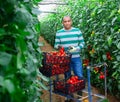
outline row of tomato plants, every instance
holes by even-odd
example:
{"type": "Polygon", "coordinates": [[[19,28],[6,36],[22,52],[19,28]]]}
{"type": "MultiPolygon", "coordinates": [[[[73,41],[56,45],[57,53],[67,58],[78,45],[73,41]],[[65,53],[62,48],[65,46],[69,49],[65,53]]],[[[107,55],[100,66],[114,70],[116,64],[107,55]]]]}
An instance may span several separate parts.
{"type": "MultiPolygon", "coordinates": [[[[107,87],[109,92],[115,96],[118,97],[120,96],[120,86],[120,40],[120,26],[119,28],[120,22],[120,1],[118,0],[105,0],[107,1],[101,0],[81,0],[75,1],[71,0],[67,0],[68,5],[64,6],[59,6],[57,9],[57,13],[55,14],[51,14],[47,17],[41,21],[41,33],[43,37],[53,46],[54,44],[55,34],[58,29],[62,28],[61,20],[64,15],[69,15],[72,17],[73,21],[73,26],[80,28],[83,34],[86,43],[85,48],[81,51],[82,55],[83,62],[85,62],[85,60],[89,61],[91,65],[106,62],[108,66],[107,69],[107,87]]],[[[93,85],[102,89],[104,89],[104,81],[99,79],[104,79],[104,77],[103,72],[104,72],[103,68],[97,68],[100,70],[96,70],[96,68],[93,68],[91,72],[92,85],[93,85]]],[[[83,63],[83,65],[85,64],[87,63],[83,63]]]]}
{"type": "Polygon", "coordinates": [[[38,42],[39,35],[40,31],[40,22],[38,21],[36,12],[39,12],[37,6],[38,8],[38,2],[42,0],[4,0],[6,1],[0,0],[0,102],[22,102],[20,101],[29,102],[39,102],[41,101],[40,96],[42,92],[40,91],[44,88],[46,88],[41,81],[42,81],[42,79],[47,80],[39,71],[39,68],[41,64],[42,57],[38,42]],[[37,80],[40,76],[41,80],[37,80]]]}

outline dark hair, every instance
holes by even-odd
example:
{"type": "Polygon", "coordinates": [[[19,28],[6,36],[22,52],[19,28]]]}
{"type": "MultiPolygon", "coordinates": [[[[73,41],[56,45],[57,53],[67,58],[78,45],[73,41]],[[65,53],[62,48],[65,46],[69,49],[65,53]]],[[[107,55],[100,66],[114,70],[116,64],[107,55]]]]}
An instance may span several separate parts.
{"type": "Polygon", "coordinates": [[[68,15],[67,15],[63,17],[62,20],[63,21],[65,17],[70,17],[71,21],[72,20],[70,16],[68,15]]]}

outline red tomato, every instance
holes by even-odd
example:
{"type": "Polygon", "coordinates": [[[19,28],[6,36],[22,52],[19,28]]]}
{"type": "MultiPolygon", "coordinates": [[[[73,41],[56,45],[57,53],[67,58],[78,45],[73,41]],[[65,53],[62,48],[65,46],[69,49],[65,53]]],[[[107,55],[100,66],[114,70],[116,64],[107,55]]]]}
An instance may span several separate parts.
{"type": "Polygon", "coordinates": [[[99,72],[99,67],[94,67],[94,70],[97,72],[99,72]]]}
{"type": "Polygon", "coordinates": [[[67,83],[69,83],[70,79],[69,80],[68,78],[67,83]]]}
{"type": "Polygon", "coordinates": [[[78,80],[78,76],[75,76],[75,79],[78,80]]]}
{"type": "Polygon", "coordinates": [[[100,75],[99,77],[100,79],[104,79],[106,77],[104,75],[100,75]]]}
{"type": "Polygon", "coordinates": [[[74,83],[73,80],[70,80],[69,83],[72,84],[74,83]]]}
{"type": "Polygon", "coordinates": [[[53,55],[57,55],[57,52],[53,52],[53,55]]]}
{"type": "Polygon", "coordinates": [[[83,62],[84,65],[87,66],[88,66],[90,61],[88,60],[90,59],[84,59],[83,62]]]}
{"type": "Polygon", "coordinates": [[[103,74],[102,78],[104,79],[105,77],[103,74]]]}
{"type": "Polygon", "coordinates": [[[100,72],[100,75],[103,75],[103,72],[100,72]]]}

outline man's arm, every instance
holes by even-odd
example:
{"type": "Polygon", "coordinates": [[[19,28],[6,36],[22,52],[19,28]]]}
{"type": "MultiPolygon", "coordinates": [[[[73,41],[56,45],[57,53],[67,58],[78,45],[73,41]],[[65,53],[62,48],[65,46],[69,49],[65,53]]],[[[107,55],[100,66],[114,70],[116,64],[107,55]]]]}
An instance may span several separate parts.
{"type": "Polygon", "coordinates": [[[69,48],[69,52],[72,52],[79,51],[83,48],[84,48],[85,43],[84,40],[82,33],[79,29],[78,32],[79,32],[78,35],[78,46],[70,46],[69,48]]]}
{"type": "Polygon", "coordinates": [[[85,44],[83,36],[81,31],[79,29],[79,35],[78,36],[79,42],[78,49],[80,49],[84,48],[85,44]]]}
{"type": "Polygon", "coordinates": [[[61,42],[59,37],[57,32],[56,34],[54,46],[55,49],[58,49],[59,47],[61,42]]]}

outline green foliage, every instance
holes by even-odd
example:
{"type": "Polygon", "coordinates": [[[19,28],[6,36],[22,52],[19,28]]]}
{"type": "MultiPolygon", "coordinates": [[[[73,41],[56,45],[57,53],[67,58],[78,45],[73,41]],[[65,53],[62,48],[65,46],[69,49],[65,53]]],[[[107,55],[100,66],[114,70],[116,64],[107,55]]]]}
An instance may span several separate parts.
{"type": "Polygon", "coordinates": [[[38,21],[36,13],[38,9],[36,8],[39,1],[42,1],[40,0],[4,0],[6,1],[0,0],[0,102],[22,102],[20,101],[29,102],[41,102],[40,97],[42,88],[43,89],[47,89],[42,82],[43,80],[48,81],[50,81],[39,72],[39,68],[41,64],[42,57],[40,49],[38,45],[38,41],[40,30],[40,22],[38,21]],[[39,81],[38,79],[39,76],[39,81]]]}
{"type": "MultiPolygon", "coordinates": [[[[71,16],[73,20],[73,24],[75,27],[79,27],[83,33],[83,34],[86,44],[84,51],[82,51],[82,56],[83,60],[85,59],[89,59],[91,64],[94,64],[106,62],[108,64],[107,71],[108,69],[107,83],[108,91],[115,96],[120,97],[120,71],[120,23],[120,1],[118,0],[69,0],[65,0],[68,4],[68,5],[64,7],[59,6],[58,9],[58,14],[54,15],[54,14],[51,15],[46,19],[41,22],[41,32],[45,37],[51,45],[54,45],[55,32],[62,27],[61,22],[61,18],[65,15],[69,15],[71,16]]],[[[105,87],[103,85],[104,81],[99,80],[99,74],[94,72],[95,71],[91,71],[91,73],[92,85],[93,85],[102,89],[105,87]]]]}
{"type": "Polygon", "coordinates": [[[43,22],[40,23],[42,23],[41,26],[42,24],[41,31],[41,35],[44,36],[44,37],[47,41],[53,45],[54,43],[54,39],[56,31],[57,23],[59,22],[56,22],[56,20],[57,15],[50,15],[50,17],[46,18],[48,19],[43,22]],[[54,20],[55,22],[53,22],[54,20]],[[43,32],[44,32],[44,33],[43,34],[43,32]]]}
{"type": "Polygon", "coordinates": [[[106,99],[105,99],[100,102],[110,102],[106,99]]]}

